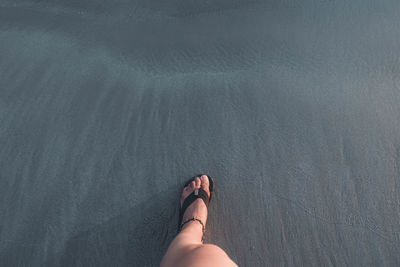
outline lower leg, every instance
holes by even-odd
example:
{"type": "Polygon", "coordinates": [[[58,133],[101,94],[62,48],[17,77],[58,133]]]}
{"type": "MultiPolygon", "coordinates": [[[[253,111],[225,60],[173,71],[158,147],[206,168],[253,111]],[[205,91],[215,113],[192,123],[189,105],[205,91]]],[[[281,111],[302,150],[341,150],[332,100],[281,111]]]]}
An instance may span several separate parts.
{"type": "Polygon", "coordinates": [[[162,260],[161,267],[176,266],[178,261],[182,259],[182,256],[187,255],[198,248],[204,244],[201,242],[202,236],[202,232],[200,223],[193,221],[186,224],[181,231],[173,240],[169,246],[167,251],[165,255],[162,260]]]}
{"type": "Polygon", "coordinates": [[[191,222],[187,223],[180,233],[176,236],[170,245],[161,263],[161,267],[201,267],[213,267],[211,266],[220,267],[238,267],[222,249],[217,246],[210,244],[203,244],[201,241],[203,233],[201,224],[195,221],[191,222]]]}
{"type": "MultiPolygon", "coordinates": [[[[237,266],[222,249],[214,245],[202,243],[203,231],[203,227],[201,223],[197,221],[190,221],[185,223],[180,232],[171,243],[161,263],[161,267],[194,267],[199,266],[206,267],[210,266],[226,267],[237,266]]],[[[184,220],[192,217],[200,219],[205,225],[207,218],[207,208],[202,200],[198,199],[191,204],[187,209],[183,217],[184,220]]],[[[203,175],[201,178],[197,178],[183,190],[181,201],[181,205],[185,198],[195,190],[201,187],[203,189],[209,194],[209,183],[207,175],[203,175]]]]}

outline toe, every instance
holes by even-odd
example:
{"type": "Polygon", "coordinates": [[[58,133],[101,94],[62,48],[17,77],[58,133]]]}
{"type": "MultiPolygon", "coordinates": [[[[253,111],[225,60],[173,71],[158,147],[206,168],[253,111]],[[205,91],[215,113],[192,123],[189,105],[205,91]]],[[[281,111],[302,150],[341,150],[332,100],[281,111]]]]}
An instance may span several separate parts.
{"type": "Polygon", "coordinates": [[[192,182],[187,185],[184,189],[184,191],[185,193],[183,194],[187,195],[187,194],[192,192],[193,191],[195,187],[194,188],[195,184],[193,180],[192,182]]]}
{"type": "Polygon", "coordinates": [[[201,178],[201,186],[203,190],[205,190],[210,196],[209,187],[209,180],[207,175],[202,175],[201,178]]]}
{"type": "Polygon", "coordinates": [[[206,184],[208,187],[209,183],[209,180],[207,175],[203,175],[202,174],[201,179],[202,184],[206,184]]]}
{"type": "Polygon", "coordinates": [[[201,181],[199,177],[196,177],[194,181],[195,183],[195,188],[194,186],[195,189],[199,189],[201,185],[201,181]]]}
{"type": "Polygon", "coordinates": [[[195,187],[195,182],[193,181],[187,185],[183,190],[181,196],[181,201],[182,201],[189,195],[194,191],[195,187]]]}

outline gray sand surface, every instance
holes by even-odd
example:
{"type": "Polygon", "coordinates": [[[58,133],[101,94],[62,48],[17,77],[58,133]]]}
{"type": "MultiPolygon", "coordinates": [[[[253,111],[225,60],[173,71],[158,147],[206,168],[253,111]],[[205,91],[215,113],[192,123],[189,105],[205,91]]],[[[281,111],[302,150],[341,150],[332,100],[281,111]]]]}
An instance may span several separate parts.
{"type": "Polygon", "coordinates": [[[400,266],[400,6],[397,0],[268,0],[163,1],[159,0],[73,0],[33,0],[15,1],[0,0],[0,266],[158,266],[162,256],[176,232],[178,199],[183,182],[193,175],[204,172],[216,178],[216,193],[210,209],[206,241],[220,245],[241,267],[288,266],[400,266]]]}

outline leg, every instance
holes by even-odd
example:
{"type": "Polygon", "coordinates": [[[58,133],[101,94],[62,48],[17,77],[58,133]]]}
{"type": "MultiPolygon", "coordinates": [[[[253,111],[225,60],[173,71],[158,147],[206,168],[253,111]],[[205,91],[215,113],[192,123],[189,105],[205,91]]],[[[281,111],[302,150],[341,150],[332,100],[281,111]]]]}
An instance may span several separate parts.
{"type": "MultiPolygon", "coordinates": [[[[174,239],[171,243],[161,263],[161,267],[210,267],[214,266],[223,267],[232,267],[237,266],[222,249],[217,246],[209,244],[203,244],[201,240],[203,235],[202,226],[198,221],[190,221],[184,225],[182,230],[174,239]]],[[[205,225],[207,218],[207,207],[201,199],[198,199],[190,205],[185,212],[183,219],[194,217],[202,220],[205,225]]],[[[183,190],[181,198],[181,205],[186,197],[192,193],[195,189],[202,188],[209,194],[209,184],[207,175],[203,175],[201,178],[197,178],[183,190]]]]}

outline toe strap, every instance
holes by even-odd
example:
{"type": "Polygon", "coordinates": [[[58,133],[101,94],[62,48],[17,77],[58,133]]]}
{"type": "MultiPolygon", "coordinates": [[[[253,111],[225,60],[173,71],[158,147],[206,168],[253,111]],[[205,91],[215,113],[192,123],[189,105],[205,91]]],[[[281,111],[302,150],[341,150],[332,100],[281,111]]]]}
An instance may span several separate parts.
{"type": "Polygon", "coordinates": [[[184,201],[181,209],[183,214],[189,205],[199,198],[200,198],[203,200],[207,207],[208,207],[209,202],[209,198],[207,193],[201,188],[193,191],[184,201]]]}
{"type": "Polygon", "coordinates": [[[202,188],[194,190],[189,196],[188,195],[184,201],[180,210],[180,218],[179,225],[181,224],[183,215],[188,207],[196,200],[199,198],[201,198],[204,202],[207,208],[208,208],[209,202],[209,197],[206,191],[205,192],[202,188]]]}

